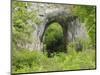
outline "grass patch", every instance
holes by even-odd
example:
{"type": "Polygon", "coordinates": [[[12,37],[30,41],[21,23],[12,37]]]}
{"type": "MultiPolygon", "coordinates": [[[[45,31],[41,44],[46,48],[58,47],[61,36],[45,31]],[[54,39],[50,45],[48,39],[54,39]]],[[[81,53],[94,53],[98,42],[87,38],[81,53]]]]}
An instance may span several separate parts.
{"type": "Polygon", "coordinates": [[[51,71],[57,71],[66,70],[70,70],[85,69],[94,69],[95,67],[95,50],[91,50],[87,49],[89,50],[84,50],[81,52],[77,52],[73,50],[69,50],[67,54],[63,53],[60,53],[51,58],[48,58],[46,54],[44,54],[41,52],[34,51],[22,50],[18,51],[20,50],[13,50],[12,59],[12,73],[21,73],[32,72],[36,72],[51,71]]]}

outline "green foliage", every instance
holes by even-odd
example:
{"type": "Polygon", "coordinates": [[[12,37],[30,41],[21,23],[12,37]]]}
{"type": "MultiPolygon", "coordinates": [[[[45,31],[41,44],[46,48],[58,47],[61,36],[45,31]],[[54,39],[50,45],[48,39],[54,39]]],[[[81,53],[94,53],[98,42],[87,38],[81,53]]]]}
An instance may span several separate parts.
{"type": "MultiPolygon", "coordinates": [[[[32,4],[29,2],[18,2],[14,0],[13,0],[12,5],[12,37],[13,41],[12,60],[12,72],[14,73],[18,73],[35,72],[52,71],[69,70],[86,69],[93,69],[96,67],[95,62],[95,50],[88,47],[90,43],[90,42],[88,43],[83,40],[79,39],[74,42],[70,43],[68,47],[68,53],[62,53],[60,52],[53,57],[52,58],[48,58],[46,54],[44,54],[41,52],[34,51],[30,51],[25,49],[21,49],[16,47],[16,42],[18,42],[18,41],[25,44],[25,43],[32,42],[32,33],[34,30],[31,23],[28,22],[30,22],[34,23],[38,25],[39,25],[43,22],[38,18],[37,13],[38,15],[38,11],[32,10],[30,12],[28,8],[30,8],[32,4]],[[80,52],[76,52],[75,49],[76,45],[74,45],[80,42],[82,45],[83,43],[83,50],[80,52]]],[[[89,37],[90,35],[92,45],[95,45],[95,31],[96,33],[95,27],[96,29],[95,20],[95,7],[93,6],[75,6],[73,9],[74,14],[80,17],[81,21],[85,23],[88,31],[89,37]]],[[[63,32],[61,27],[57,23],[53,23],[47,30],[44,37],[44,44],[46,44],[46,49],[50,49],[59,50],[59,49],[63,51],[63,46],[62,48],[63,42],[63,32]]]]}
{"type": "Polygon", "coordinates": [[[57,49],[62,49],[63,41],[63,33],[62,28],[58,23],[54,23],[50,25],[46,31],[45,35],[44,36],[44,42],[46,45],[47,49],[52,49],[50,48],[54,49],[59,50],[57,49]]]}
{"type": "Polygon", "coordinates": [[[26,44],[27,43],[31,43],[33,39],[32,36],[32,34],[35,29],[34,27],[33,29],[33,25],[34,23],[38,25],[42,22],[41,21],[37,16],[37,12],[33,10],[32,11],[30,7],[32,6],[32,3],[28,2],[24,2],[12,1],[12,31],[13,39],[13,43],[17,45],[16,46],[18,45],[15,43],[21,43],[26,44]]]}
{"type": "Polygon", "coordinates": [[[28,23],[28,19],[32,17],[27,16],[30,14],[27,12],[27,7],[31,5],[30,3],[23,2],[19,2],[13,1],[12,4],[12,8],[13,6],[12,11],[12,31],[13,39],[13,43],[17,43],[19,41],[24,43],[27,42],[31,42],[32,38],[31,39],[32,31],[33,31],[32,26],[28,23]],[[28,6],[26,6],[27,3],[28,6]]]}
{"type": "Polygon", "coordinates": [[[19,50],[21,51],[14,50],[12,59],[12,72],[15,73],[21,73],[32,72],[36,72],[51,71],[55,71],[66,70],[70,70],[85,69],[94,69],[95,67],[95,50],[87,50],[80,52],[77,53],[76,51],[70,48],[69,47],[68,54],[63,53],[59,53],[52,58],[48,58],[46,55],[41,52],[31,51],[33,52],[31,52],[27,50],[19,50]]]}
{"type": "Polygon", "coordinates": [[[95,41],[96,37],[96,7],[94,6],[74,6],[73,10],[73,14],[74,14],[78,16],[79,16],[80,20],[84,23],[85,23],[85,25],[88,31],[87,31],[89,35],[91,40],[91,44],[95,47],[96,39],[95,41]]]}

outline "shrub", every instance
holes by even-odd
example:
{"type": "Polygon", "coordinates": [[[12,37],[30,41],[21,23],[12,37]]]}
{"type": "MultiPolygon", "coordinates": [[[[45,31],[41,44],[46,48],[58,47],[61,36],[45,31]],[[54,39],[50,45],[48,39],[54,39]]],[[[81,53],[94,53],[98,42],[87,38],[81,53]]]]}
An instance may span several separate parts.
{"type": "Polygon", "coordinates": [[[89,50],[84,50],[81,52],[77,52],[74,50],[70,48],[69,48],[68,52],[69,51],[66,55],[66,53],[59,53],[53,57],[52,58],[48,58],[45,53],[44,55],[42,52],[32,51],[31,52],[27,50],[23,50],[17,51],[18,50],[13,50],[12,63],[12,72],[15,73],[19,73],[34,72],[38,72],[51,71],[55,71],[68,70],[72,70],[87,69],[94,69],[96,65],[95,64],[95,50],[87,49],[89,50]]]}

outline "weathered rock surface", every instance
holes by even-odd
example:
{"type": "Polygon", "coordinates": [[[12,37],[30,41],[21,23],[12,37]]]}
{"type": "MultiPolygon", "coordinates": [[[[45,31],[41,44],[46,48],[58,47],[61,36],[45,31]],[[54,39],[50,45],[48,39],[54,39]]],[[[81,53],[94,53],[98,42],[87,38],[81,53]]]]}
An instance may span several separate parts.
{"type": "Polygon", "coordinates": [[[34,3],[33,4],[30,8],[30,10],[31,10],[35,9],[33,10],[37,11],[38,16],[42,22],[40,25],[34,24],[33,25],[34,29],[35,27],[35,31],[33,33],[33,41],[34,39],[33,43],[29,44],[28,44],[24,47],[27,48],[31,50],[37,50],[41,51],[43,48],[43,37],[46,30],[49,26],[51,23],[56,22],[60,24],[63,30],[64,40],[64,47],[66,48],[69,42],[75,41],[75,39],[79,38],[86,39],[88,37],[85,29],[84,24],[83,26],[81,22],[80,24],[80,21],[78,17],[71,14],[70,7],[72,6],[68,5],[63,5],[55,4],[57,5],[53,4],[34,3]]]}

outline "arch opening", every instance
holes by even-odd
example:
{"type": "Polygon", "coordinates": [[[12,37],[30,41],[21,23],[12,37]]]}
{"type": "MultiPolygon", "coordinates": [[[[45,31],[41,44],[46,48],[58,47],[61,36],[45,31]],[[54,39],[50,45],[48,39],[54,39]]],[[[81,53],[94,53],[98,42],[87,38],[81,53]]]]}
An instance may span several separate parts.
{"type": "Polygon", "coordinates": [[[43,45],[43,50],[47,52],[49,57],[51,54],[52,53],[65,52],[64,50],[67,49],[63,47],[65,47],[65,43],[63,42],[65,42],[64,37],[64,30],[62,26],[62,25],[57,22],[52,22],[54,23],[49,24],[47,28],[45,30],[43,37],[43,43],[44,47],[43,45]]]}

